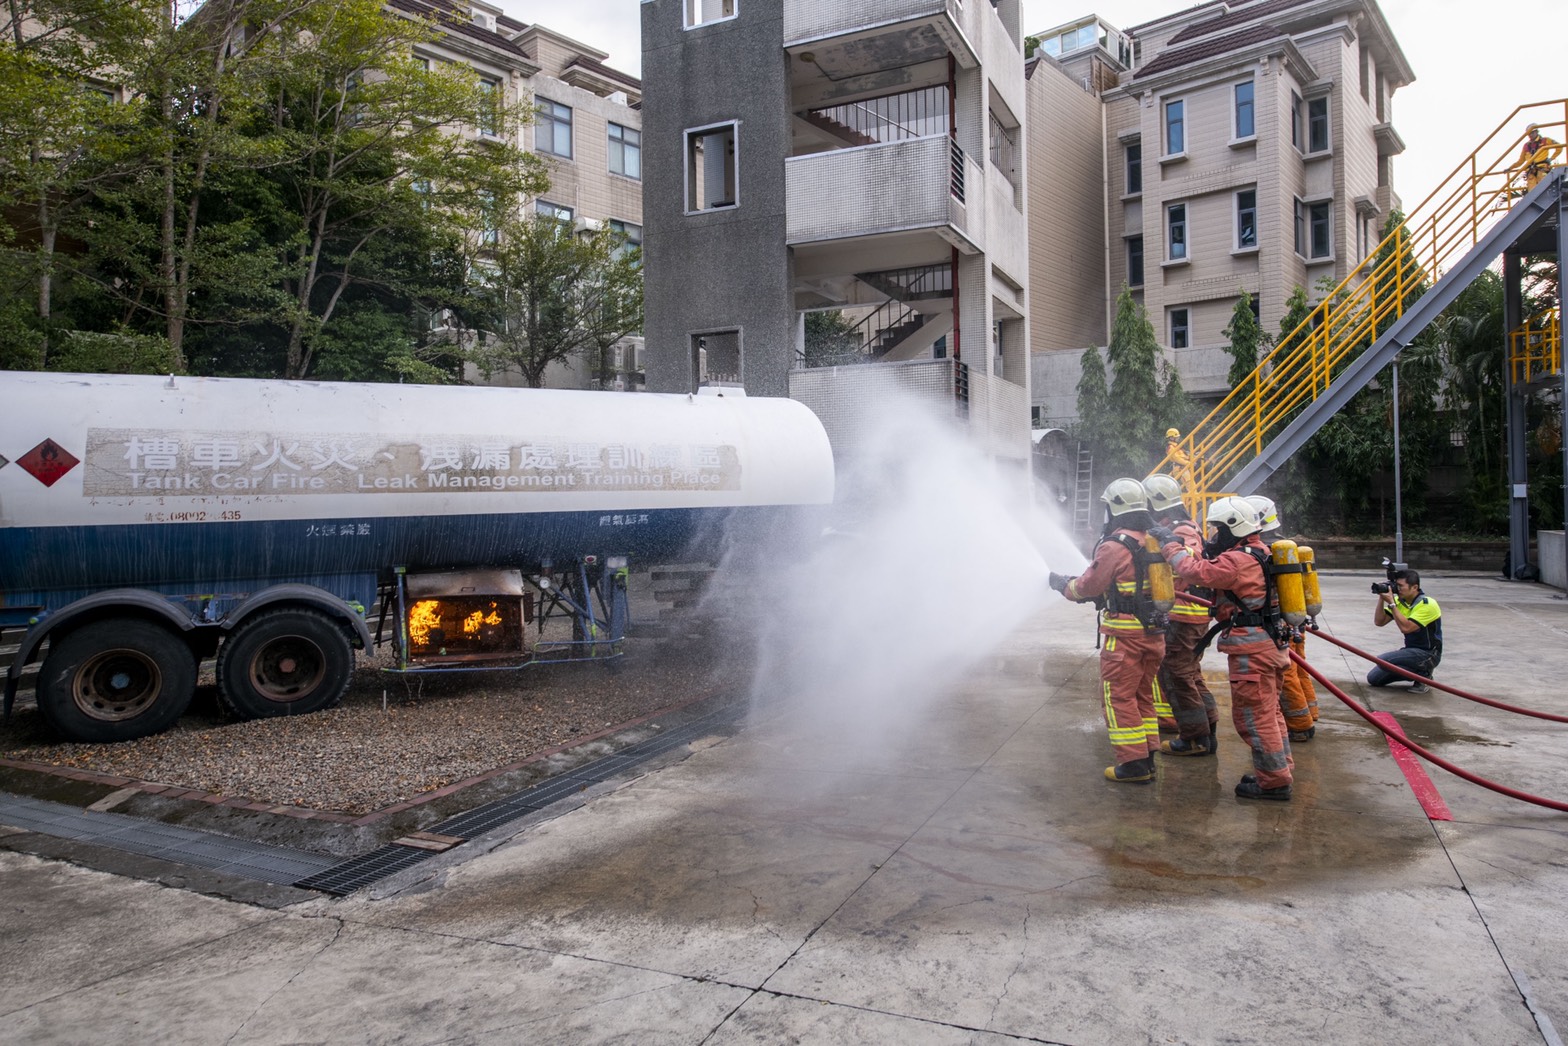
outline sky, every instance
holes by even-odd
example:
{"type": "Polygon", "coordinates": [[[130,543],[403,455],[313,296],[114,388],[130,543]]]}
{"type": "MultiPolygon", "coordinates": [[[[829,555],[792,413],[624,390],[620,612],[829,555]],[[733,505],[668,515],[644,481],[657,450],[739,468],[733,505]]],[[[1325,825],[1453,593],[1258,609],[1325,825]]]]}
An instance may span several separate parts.
{"type": "MultiPolygon", "coordinates": [[[[1568,35],[1568,3],[1563,0],[1512,0],[1507,17],[1481,18],[1491,5],[1472,0],[1382,0],[1381,7],[1417,79],[1395,94],[1391,121],[1408,148],[1394,163],[1394,187],[1410,211],[1519,105],[1568,97],[1568,72],[1556,57],[1568,35]]],[[[640,0],[501,0],[508,15],[528,23],[535,22],[608,53],[611,66],[640,76],[640,0]]],[[[1182,0],[1106,0],[1064,3],[1059,0],[1023,0],[1025,33],[1035,33],[1092,12],[1119,28],[1132,26],[1191,6],[1182,0]]],[[[1521,132],[1527,119],[1516,119],[1521,132]]]]}

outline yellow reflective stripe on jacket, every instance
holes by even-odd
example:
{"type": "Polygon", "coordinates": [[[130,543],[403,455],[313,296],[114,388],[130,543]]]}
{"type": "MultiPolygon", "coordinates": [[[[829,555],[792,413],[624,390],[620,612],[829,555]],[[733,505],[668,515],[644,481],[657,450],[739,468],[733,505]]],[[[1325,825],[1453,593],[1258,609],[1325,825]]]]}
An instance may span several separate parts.
{"type": "Polygon", "coordinates": [[[1135,617],[1128,615],[1112,615],[1107,612],[1102,615],[1100,622],[1101,627],[1117,630],[1136,631],[1142,632],[1144,628],[1143,624],[1135,617]]]}

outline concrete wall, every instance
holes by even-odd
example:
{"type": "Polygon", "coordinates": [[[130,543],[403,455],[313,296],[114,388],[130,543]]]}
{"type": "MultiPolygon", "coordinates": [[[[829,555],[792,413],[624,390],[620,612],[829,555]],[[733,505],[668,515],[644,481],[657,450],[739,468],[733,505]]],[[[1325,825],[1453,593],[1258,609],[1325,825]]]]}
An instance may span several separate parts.
{"type": "Polygon", "coordinates": [[[1030,347],[1036,353],[1105,344],[1107,280],[1104,153],[1100,100],[1048,59],[1037,62],[1027,83],[1028,203],[1032,236],[1029,241],[1030,347]]]}
{"type": "Polygon", "coordinates": [[[1568,543],[1565,543],[1565,531],[1538,531],[1536,537],[1539,567],[1542,583],[1561,589],[1568,589],[1568,543]]]}
{"type": "Polygon", "coordinates": [[[784,159],[789,148],[789,101],[780,4],[739,3],[736,18],[684,30],[681,0],[652,0],[641,4],[645,97],[653,100],[643,112],[647,375],[649,391],[691,391],[691,337],[707,330],[740,329],[743,383],[752,394],[786,395],[797,327],[791,297],[790,255],[781,246],[785,241],[784,159]],[[736,120],[737,206],[686,215],[684,137],[687,129],[736,120]],[[714,69],[745,68],[747,76],[702,75],[714,69]]]}

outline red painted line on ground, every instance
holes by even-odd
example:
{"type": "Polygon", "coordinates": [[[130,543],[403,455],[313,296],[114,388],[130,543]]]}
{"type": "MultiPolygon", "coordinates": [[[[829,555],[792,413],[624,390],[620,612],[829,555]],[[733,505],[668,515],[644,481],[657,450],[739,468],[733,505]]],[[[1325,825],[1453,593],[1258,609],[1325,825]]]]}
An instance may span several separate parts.
{"type": "MultiPolygon", "coordinates": [[[[1451,812],[1416,755],[1391,737],[1385,737],[1386,741],[1393,757],[1403,773],[1418,801],[1429,818],[1433,820],[1452,821],[1451,812]]],[[[1394,716],[1387,712],[1373,712],[1371,716],[1399,737],[1404,737],[1403,731],[1394,716]]]]}

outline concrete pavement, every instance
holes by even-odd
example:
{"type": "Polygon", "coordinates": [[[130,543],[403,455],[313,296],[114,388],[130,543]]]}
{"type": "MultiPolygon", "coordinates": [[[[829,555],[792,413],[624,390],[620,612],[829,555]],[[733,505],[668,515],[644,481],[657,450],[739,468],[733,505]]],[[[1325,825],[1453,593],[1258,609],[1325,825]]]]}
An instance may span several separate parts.
{"type": "MultiPolygon", "coordinates": [[[[1052,599],[977,673],[936,702],[890,712],[884,727],[852,733],[776,709],[733,737],[711,739],[585,795],[585,801],[474,841],[344,899],[308,896],[272,910],[19,854],[0,853],[5,885],[0,1008],[9,1041],[592,1043],[1408,1043],[1554,1044],[1568,1024],[1568,817],[1429,771],[1454,820],[1429,821],[1379,735],[1326,693],[1317,740],[1296,747],[1296,798],[1287,804],[1245,802],[1231,794],[1248,754],[1227,730],[1217,759],[1163,760],[1154,786],[1111,785],[1098,775],[1110,758],[1099,711],[1089,611],[1052,599]]],[[[1553,589],[1474,577],[1426,577],[1426,589],[1443,604],[1448,647],[1439,679],[1502,700],[1564,714],[1568,606],[1553,589]]],[[[1411,695],[1370,692],[1414,740],[1486,777],[1568,801],[1568,726],[1519,717],[1443,694],[1411,695]]],[[[1327,629],[1375,652],[1400,644],[1393,630],[1372,628],[1371,574],[1324,577],[1327,629]]],[[[1309,640],[1312,663],[1363,697],[1364,663],[1309,640]]],[[[1222,660],[1206,662],[1224,702],[1222,660]]]]}

